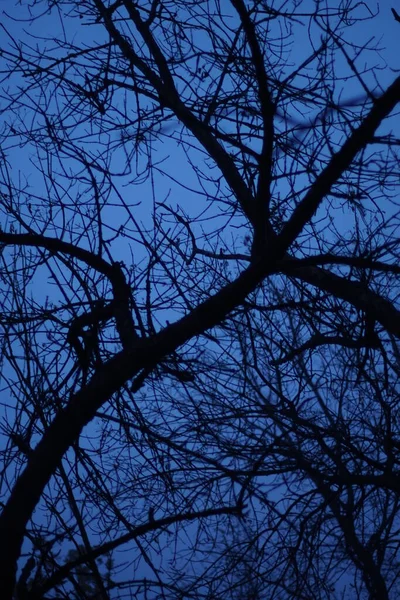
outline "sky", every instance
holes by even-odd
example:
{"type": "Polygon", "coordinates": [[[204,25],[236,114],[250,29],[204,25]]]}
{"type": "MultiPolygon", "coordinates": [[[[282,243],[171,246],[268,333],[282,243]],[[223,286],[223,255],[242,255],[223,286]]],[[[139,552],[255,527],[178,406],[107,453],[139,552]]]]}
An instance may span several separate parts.
{"type": "MultiPolygon", "coordinates": [[[[169,201],[173,207],[180,206],[188,213],[194,216],[204,214],[205,204],[192,170],[187,164],[185,155],[180,147],[167,136],[174,134],[174,125],[172,121],[171,130],[167,129],[162,142],[156,142],[154,155],[161,165],[155,181],[145,180],[140,186],[130,189],[131,175],[121,178],[119,185],[120,192],[134,205],[135,217],[149,228],[154,201],[169,201]],[[179,185],[173,181],[179,181],[185,185],[179,185]],[[158,190],[155,198],[153,188],[158,190]]],[[[400,69],[398,57],[398,41],[400,33],[400,23],[396,23],[390,10],[393,3],[381,2],[381,11],[374,21],[359,25],[353,31],[353,40],[361,46],[373,37],[383,49],[376,55],[374,64],[366,64],[366,81],[370,82],[378,71],[381,85],[388,85],[397,75],[400,69]]],[[[32,23],[25,21],[26,5],[14,5],[8,0],[0,0],[0,9],[3,13],[2,24],[3,28],[0,32],[0,45],[6,44],[11,34],[15,39],[28,40],[27,33],[36,35],[41,34],[62,35],[62,27],[58,18],[54,13],[41,18],[40,22],[32,23]]],[[[37,190],[44,190],[46,183],[34,169],[36,158],[32,158],[31,151],[28,147],[14,147],[11,139],[7,152],[9,162],[12,166],[14,177],[25,179],[29,184],[33,197],[37,190]]],[[[296,42],[289,51],[288,60],[301,62],[310,50],[310,35],[313,42],[319,39],[318,31],[309,31],[304,27],[299,27],[296,42]]],[[[113,208],[105,210],[105,219],[107,223],[106,235],[111,237],[113,232],[119,229],[122,211],[113,208]]],[[[128,264],[131,256],[128,242],[120,238],[113,246],[113,260],[125,260],[128,264]]],[[[49,294],[48,279],[36,279],[32,289],[38,301],[49,294]]],[[[66,26],[66,34],[78,40],[88,35],[88,30],[80,28],[75,20],[71,25],[66,26]]],[[[344,81],[342,99],[351,99],[361,91],[353,82],[344,81]]],[[[168,312],[164,314],[159,310],[160,327],[164,326],[167,319],[172,320],[173,316],[168,312]]],[[[344,213],[342,222],[338,225],[346,229],[348,215],[344,213]]],[[[121,158],[116,154],[111,163],[117,168],[121,158]]],[[[378,4],[371,2],[366,2],[372,11],[376,11],[378,4]]],[[[76,240],[90,247],[90,239],[76,240]]],[[[136,249],[135,260],[140,261],[140,250],[136,249]]],[[[0,128],[3,124],[4,115],[0,113],[0,128]]],[[[2,227],[6,229],[10,223],[2,222],[2,227]]],[[[232,227],[228,235],[235,235],[235,231],[232,227]]],[[[2,100],[0,96],[0,112],[2,109],[2,100]]],[[[207,227],[205,219],[201,227],[207,227]]],[[[13,83],[18,86],[17,77],[13,83]]],[[[171,235],[178,236],[175,230],[171,235]]],[[[339,61],[337,68],[342,69],[339,61]]]]}

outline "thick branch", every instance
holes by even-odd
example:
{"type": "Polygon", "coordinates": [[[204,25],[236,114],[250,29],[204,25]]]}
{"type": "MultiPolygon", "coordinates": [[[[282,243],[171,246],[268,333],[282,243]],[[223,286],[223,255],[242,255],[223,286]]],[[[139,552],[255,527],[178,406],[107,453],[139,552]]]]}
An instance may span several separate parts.
{"type": "Polygon", "coordinates": [[[294,211],[291,217],[284,227],[279,237],[280,253],[284,253],[290,246],[313,216],[324,199],[329,193],[332,187],[350,166],[356,155],[372,141],[375,133],[382,122],[390,113],[400,100],[400,78],[399,76],[374,104],[370,112],[364,119],[359,127],[355,129],[339,151],[333,155],[328,165],[319,175],[307,194],[294,211]]]}
{"type": "Polygon", "coordinates": [[[131,45],[118,30],[101,0],[94,0],[95,5],[104,22],[106,28],[111,37],[119,47],[124,56],[130,63],[140,70],[159,95],[161,104],[173,111],[182,124],[189,129],[215,162],[235,195],[244,213],[250,222],[254,226],[256,219],[254,208],[254,200],[250,191],[240,174],[234,161],[213,135],[210,128],[196,117],[185,105],[178,95],[168,65],[147,25],[140,20],[140,16],[135,9],[131,9],[135,24],[151,52],[160,72],[162,79],[148,66],[146,62],[137,55],[131,45]]]}
{"type": "Polygon", "coordinates": [[[347,280],[335,274],[316,267],[301,267],[297,268],[284,269],[285,273],[308,283],[314,286],[348,302],[358,309],[363,311],[380,323],[388,332],[400,339],[400,311],[395,308],[391,302],[378,294],[359,283],[347,280]]]}
{"type": "MultiPolygon", "coordinates": [[[[293,263],[296,268],[320,265],[342,265],[375,271],[400,275],[400,265],[393,263],[387,263],[367,257],[359,256],[349,256],[337,255],[330,253],[325,254],[315,255],[302,259],[293,259],[293,263]]],[[[285,259],[285,263],[289,263],[290,258],[285,259]]]]}
{"type": "Polygon", "coordinates": [[[153,369],[162,358],[176,350],[187,341],[222,322],[233,309],[242,303],[248,294],[256,288],[265,273],[255,266],[251,266],[234,281],[226,286],[183,318],[147,340],[139,340],[133,349],[120,352],[101,367],[85,387],[71,398],[66,408],[60,411],[36,448],[32,451],[26,468],[18,479],[0,518],[0,588],[5,599],[11,598],[15,580],[16,566],[24,536],[26,526],[46,486],[60,463],[63,456],[71,445],[79,436],[82,430],[93,418],[97,410],[117,392],[127,380],[131,379],[142,369],[153,369]]]}
{"type": "Polygon", "coordinates": [[[112,266],[107,261],[89,251],[68,242],[38,234],[24,233],[20,234],[6,233],[0,230],[0,244],[5,245],[10,245],[34,247],[47,249],[53,254],[62,253],[79,260],[83,262],[98,272],[103,274],[111,280],[114,272],[112,266]]]}
{"type": "Polygon", "coordinates": [[[267,225],[269,214],[270,192],[270,187],[272,172],[272,163],[274,136],[274,129],[273,120],[275,112],[275,108],[270,94],[268,77],[266,72],[264,59],[257,36],[256,27],[250,17],[249,13],[243,0],[230,0],[236,10],[240,18],[250,49],[252,57],[252,61],[257,82],[257,89],[260,106],[260,111],[263,123],[262,146],[261,153],[258,159],[259,167],[257,197],[256,198],[256,212],[255,235],[260,238],[257,242],[262,245],[266,243],[267,225]]]}

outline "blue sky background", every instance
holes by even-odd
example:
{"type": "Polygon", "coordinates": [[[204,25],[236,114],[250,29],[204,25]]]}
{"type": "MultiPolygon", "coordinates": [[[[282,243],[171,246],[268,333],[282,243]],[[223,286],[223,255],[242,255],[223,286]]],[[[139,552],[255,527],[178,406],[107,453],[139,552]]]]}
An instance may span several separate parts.
{"type": "MultiPolygon", "coordinates": [[[[118,178],[117,188],[126,202],[132,205],[132,213],[151,238],[153,212],[156,202],[164,202],[197,219],[197,231],[206,248],[214,246],[215,238],[207,239],[210,218],[213,230],[217,224],[225,228],[219,239],[228,249],[233,238],[237,240],[238,247],[245,251],[243,219],[239,218],[226,225],[224,215],[219,215],[208,201],[182,148],[174,140],[177,125],[172,121],[165,129],[161,140],[154,142],[152,156],[159,163],[152,179],[145,179],[147,157],[139,152],[137,159],[143,180],[130,174],[118,178]]],[[[373,38],[381,48],[379,53],[370,54],[365,66],[365,80],[369,85],[376,76],[383,87],[391,83],[400,70],[399,53],[400,23],[395,23],[390,9],[392,5],[400,11],[400,4],[381,2],[381,12],[373,19],[351,29],[351,40],[361,46],[373,38]]],[[[6,45],[10,34],[14,38],[32,43],[32,36],[49,35],[62,38],[64,26],[66,38],[74,37],[75,42],[84,41],[86,37],[96,35],[98,40],[103,38],[102,28],[95,33],[93,28],[80,27],[78,20],[61,24],[56,12],[41,17],[39,21],[30,23],[26,6],[13,6],[12,2],[2,0],[0,6],[3,10],[2,29],[0,33],[1,46],[6,45]]],[[[5,149],[14,179],[26,183],[30,200],[25,209],[26,216],[31,211],[37,217],[35,195],[44,196],[54,194],[55,188],[48,190],[48,183],[35,169],[38,160],[29,144],[20,148],[11,135],[5,149]]],[[[320,32],[314,28],[309,29],[299,25],[294,38],[296,43],[288,49],[288,70],[292,70],[295,64],[300,64],[320,38],[320,32]]],[[[135,243],[136,232],[127,232],[126,238],[119,237],[111,246],[113,260],[124,260],[129,265],[133,260],[139,265],[146,255],[140,243],[135,243]]],[[[111,239],[128,217],[125,208],[113,206],[104,209],[104,236],[111,239]]],[[[32,281],[31,291],[37,302],[43,302],[47,295],[55,304],[58,300],[47,272],[40,274],[32,281]]],[[[363,93],[362,88],[349,79],[342,82],[342,100],[350,100],[363,93]]],[[[86,235],[80,238],[78,222],[75,243],[96,251],[95,222],[93,226],[93,238],[86,235]]],[[[163,327],[167,319],[172,321],[176,315],[160,307],[155,321],[156,327],[163,327]]],[[[126,159],[119,150],[110,156],[110,167],[118,172],[126,159]]],[[[336,224],[338,230],[346,230],[352,215],[344,209],[336,224]]],[[[179,227],[174,224],[171,216],[171,239],[177,241],[180,237],[179,227]]],[[[348,67],[343,58],[335,64],[339,73],[347,71],[348,67]]],[[[200,150],[193,150],[191,155],[195,164],[202,159],[200,150]]],[[[154,560],[168,563],[169,557],[164,551],[164,555],[154,556],[154,560]]],[[[0,214],[0,223],[5,230],[12,224],[0,214]]],[[[162,547],[168,547],[169,541],[168,535],[164,534],[160,536],[162,547]]],[[[314,119],[315,112],[311,106],[309,115],[295,115],[299,118],[314,119]]],[[[59,223],[64,217],[67,221],[71,214],[67,211],[58,215],[59,223]]],[[[76,167],[72,157],[69,165],[67,161],[63,165],[66,170],[76,167]]],[[[0,113],[0,128],[5,127],[6,115],[0,113]]],[[[195,525],[187,528],[188,536],[195,535],[195,525]]],[[[16,74],[11,82],[14,86],[18,85],[20,75],[16,74]]],[[[366,3],[374,13],[377,8],[376,3],[366,3]]],[[[117,201],[114,191],[110,193],[111,204],[117,201]]],[[[6,103],[3,95],[0,99],[0,112],[6,103]]],[[[80,183],[80,193],[85,194],[85,183],[80,183]]],[[[147,573],[147,567],[143,562],[141,568],[143,574],[147,573]]],[[[26,109],[26,120],[30,119],[31,109],[26,109]]],[[[73,187],[70,193],[78,193],[78,187],[73,187]]],[[[90,439],[91,431],[90,426],[86,433],[90,439]]],[[[284,195],[286,191],[283,185],[280,194],[284,195]]],[[[60,170],[60,165],[55,164],[55,171],[60,170]]],[[[110,143],[112,148],[114,141],[111,134],[110,143]]],[[[165,222],[169,218],[164,210],[165,222]]],[[[396,120],[390,119],[390,127],[396,120]]],[[[50,103],[48,113],[53,109],[50,103]]],[[[298,186],[303,185],[299,178],[298,186]]],[[[9,376],[6,370],[3,376],[9,376]]]]}

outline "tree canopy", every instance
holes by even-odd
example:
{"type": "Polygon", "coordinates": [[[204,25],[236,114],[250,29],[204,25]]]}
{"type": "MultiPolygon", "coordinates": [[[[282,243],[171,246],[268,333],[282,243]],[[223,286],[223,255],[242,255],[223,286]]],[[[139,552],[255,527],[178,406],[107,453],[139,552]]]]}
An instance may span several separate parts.
{"type": "Polygon", "coordinates": [[[0,46],[0,270],[1,450],[0,585],[4,599],[278,599],[396,599],[400,593],[400,490],[399,125],[400,79],[385,53],[385,30],[400,33],[396,10],[356,0],[24,0],[4,14],[0,46]]]}

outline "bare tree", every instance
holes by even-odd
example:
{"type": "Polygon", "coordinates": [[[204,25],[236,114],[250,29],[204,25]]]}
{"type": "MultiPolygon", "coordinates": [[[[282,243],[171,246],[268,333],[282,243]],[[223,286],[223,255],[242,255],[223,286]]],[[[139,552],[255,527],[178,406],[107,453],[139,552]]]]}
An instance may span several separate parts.
{"type": "Polygon", "coordinates": [[[29,0],[2,25],[0,130],[1,358],[1,447],[0,586],[3,598],[263,598],[267,599],[398,598],[400,591],[400,420],[398,399],[400,362],[398,163],[400,142],[395,117],[400,95],[400,77],[389,82],[381,54],[382,44],[368,34],[382,20],[363,2],[231,0],[115,0],[29,0]],[[108,558],[106,573],[99,560],[108,558]]]}

